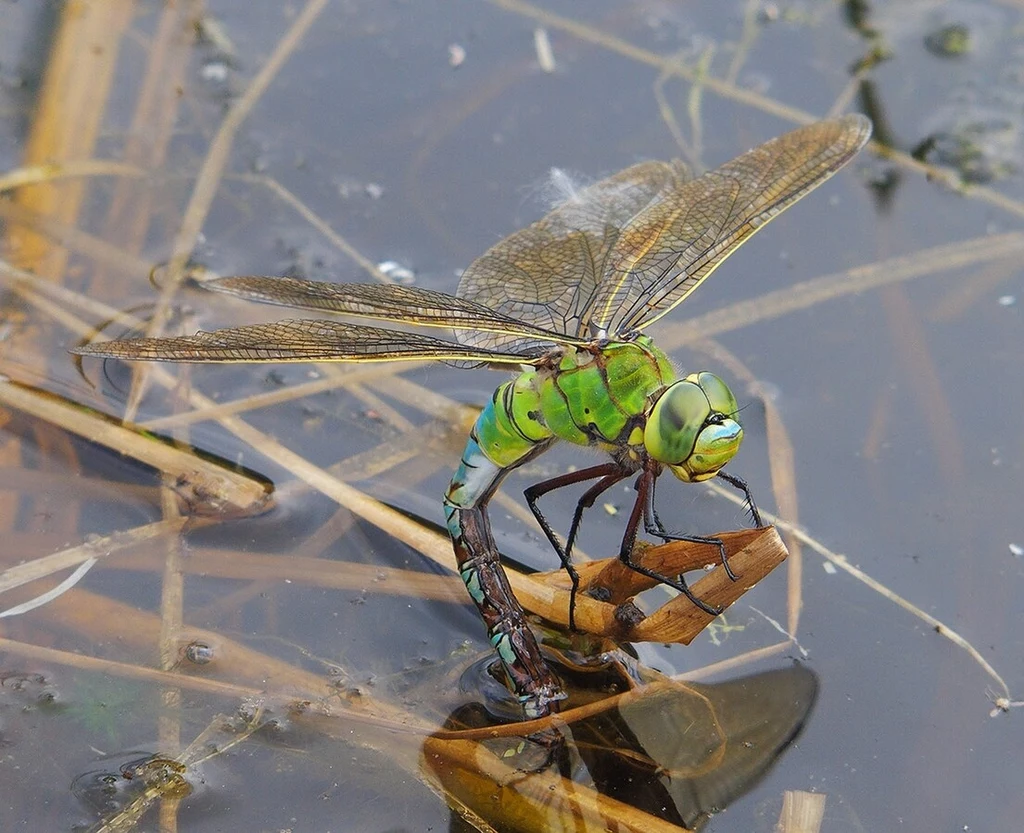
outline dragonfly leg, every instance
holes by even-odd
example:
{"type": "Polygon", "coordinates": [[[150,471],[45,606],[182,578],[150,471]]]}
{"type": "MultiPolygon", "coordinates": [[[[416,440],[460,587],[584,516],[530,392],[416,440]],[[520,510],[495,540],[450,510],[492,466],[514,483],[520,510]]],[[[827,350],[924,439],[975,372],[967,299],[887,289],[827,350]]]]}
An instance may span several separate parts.
{"type": "Polygon", "coordinates": [[[661,521],[655,506],[655,493],[656,485],[652,485],[650,492],[648,504],[644,519],[645,529],[648,533],[667,541],[681,541],[706,544],[717,548],[722,564],[729,579],[735,582],[738,578],[728,562],[726,549],[723,541],[715,537],[692,535],[668,530],[661,521]]]}
{"type": "Polygon", "coordinates": [[[584,510],[592,506],[599,495],[624,478],[626,474],[618,463],[611,462],[558,476],[529,487],[524,492],[527,503],[543,532],[558,555],[561,565],[570,577],[571,587],[569,610],[569,628],[576,631],[574,616],[576,596],[579,588],[579,576],[571,562],[571,553],[579,528],[584,510]],[[591,487],[578,501],[564,547],[537,503],[538,499],[549,492],[595,478],[601,478],[598,483],[591,487]]]}
{"type": "Polygon", "coordinates": [[[764,524],[762,520],[747,483],[742,479],[738,477],[719,470],[717,476],[727,482],[741,492],[744,496],[746,507],[756,528],[763,528],[764,524]]]}
{"type": "MultiPolygon", "coordinates": [[[[647,470],[641,473],[636,482],[637,498],[630,516],[622,543],[619,558],[629,568],[639,573],[671,587],[682,593],[694,604],[709,615],[718,616],[723,610],[709,605],[694,594],[681,574],[674,579],[642,566],[632,560],[632,553],[641,521],[642,519],[648,532],[663,537],[654,526],[652,503],[653,487],[656,477],[653,471],[647,470]]],[[[684,539],[715,545],[716,539],[688,538],[684,539]]],[[[723,562],[725,557],[723,542],[717,541],[722,546],[723,562]]]]}

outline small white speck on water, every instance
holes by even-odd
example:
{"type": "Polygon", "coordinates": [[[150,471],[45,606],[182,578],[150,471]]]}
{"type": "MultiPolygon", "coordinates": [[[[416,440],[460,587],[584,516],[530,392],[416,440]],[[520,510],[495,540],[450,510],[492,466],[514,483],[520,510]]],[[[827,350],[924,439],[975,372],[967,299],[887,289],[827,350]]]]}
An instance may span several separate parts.
{"type": "Polygon", "coordinates": [[[448,59],[449,65],[453,68],[458,68],[465,60],[466,56],[466,52],[465,48],[458,44],[452,44],[448,46],[448,59]]]}
{"type": "Polygon", "coordinates": [[[223,83],[227,80],[228,74],[228,67],[226,63],[222,61],[212,61],[204,64],[200,71],[200,77],[205,81],[209,83],[223,83]]]}
{"type": "Polygon", "coordinates": [[[1024,547],[1019,544],[1011,542],[1009,545],[1009,549],[1011,553],[1014,557],[1019,558],[1024,557],[1024,547]]]}
{"type": "Polygon", "coordinates": [[[387,260],[377,264],[378,270],[388,277],[400,284],[408,285],[414,283],[416,279],[416,275],[413,270],[393,260],[387,260]]]}
{"type": "Polygon", "coordinates": [[[998,302],[999,306],[1007,307],[1015,305],[1016,301],[1016,296],[1012,295],[1004,295],[999,297],[998,302]]]}
{"type": "Polygon", "coordinates": [[[546,29],[539,27],[534,30],[534,43],[539,67],[546,73],[553,73],[556,69],[556,65],[553,51],[548,34],[546,29]]]}
{"type": "Polygon", "coordinates": [[[833,575],[837,573],[837,568],[831,562],[825,561],[822,566],[825,572],[830,575],[833,575]]]}

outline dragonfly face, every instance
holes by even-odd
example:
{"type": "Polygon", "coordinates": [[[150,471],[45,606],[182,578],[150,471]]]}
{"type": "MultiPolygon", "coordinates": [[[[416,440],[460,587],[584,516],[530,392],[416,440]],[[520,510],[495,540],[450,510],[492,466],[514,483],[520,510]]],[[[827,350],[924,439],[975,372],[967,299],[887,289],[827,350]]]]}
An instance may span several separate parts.
{"type": "Polygon", "coordinates": [[[644,431],[644,446],[654,460],[664,464],[683,482],[698,482],[712,478],[737,453],[744,433],[735,416],[739,408],[734,396],[726,384],[711,372],[694,373],[668,386],[653,407],[644,431]]]}

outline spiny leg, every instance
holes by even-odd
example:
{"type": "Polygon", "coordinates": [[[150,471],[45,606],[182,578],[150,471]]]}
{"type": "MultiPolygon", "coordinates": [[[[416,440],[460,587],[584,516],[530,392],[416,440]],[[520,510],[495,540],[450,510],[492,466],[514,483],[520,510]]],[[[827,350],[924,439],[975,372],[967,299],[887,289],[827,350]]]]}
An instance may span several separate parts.
{"type": "Polygon", "coordinates": [[[566,550],[559,541],[556,534],[537,504],[538,499],[549,492],[589,480],[606,477],[620,471],[621,467],[616,463],[610,462],[555,477],[528,487],[524,492],[528,505],[552,546],[558,554],[563,566],[569,571],[570,566],[567,562],[566,550]]]}
{"type": "Polygon", "coordinates": [[[668,530],[662,522],[655,506],[656,479],[650,490],[650,498],[644,518],[645,531],[666,541],[683,541],[691,543],[705,544],[714,547],[718,550],[721,562],[730,580],[734,581],[738,578],[728,562],[727,554],[724,543],[721,539],[715,537],[692,535],[668,530]]]}
{"type": "Polygon", "coordinates": [[[585,492],[578,501],[567,538],[565,547],[566,569],[571,577],[575,576],[570,596],[569,615],[570,630],[576,631],[574,618],[576,599],[578,588],[578,575],[571,565],[572,550],[582,519],[584,510],[592,507],[597,498],[612,486],[624,479],[627,473],[621,471],[607,475],[585,492]]]}
{"type": "Polygon", "coordinates": [[[718,477],[724,480],[741,492],[744,497],[747,509],[756,528],[763,528],[764,524],[762,520],[749,488],[743,479],[720,470],[717,474],[718,477]]]}
{"type": "Polygon", "coordinates": [[[523,492],[529,507],[548,540],[556,552],[563,568],[570,577],[571,587],[569,614],[569,628],[575,632],[574,612],[576,596],[580,582],[578,573],[571,563],[571,552],[584,509],[592,505],[598,496],[626,476],[620,465],[613,461],[555,477],[529,487],[523,492]],[[603,478],[583,495],[577,505],[567,539],[567,545],[563,547],[551,526],[537,504],[538,499],[549,492],[595,478],[603,478]]]}
{"type": "Polygon", "coordinates": [[[621,469],[604,477],[580,497],[576,507],[566,540],[565,551],[566,558],[571,561],[573,547],[582,521],[583,512],[593,506],[599,496],[629,475],[629,471],[621,469]]]}
{"type": "Polygon", "coordinates": [[[632,554],[641,520],[647,518],[655,475],[653,471],[648,469],[641,473],[636,482],[637,498],[630,516],[620,550],[619,560],[632,570],[673,588],[685,595],[693,604],[710,615],[717,617],[723,610],[709,605],[694,594],[687,585],[682,575],[674,579],[647,568],[633,561],[632,554]]]}
{"type": "MultiPolygon", "coordinates": [[[[667,540],[676,540],[709,544],[718,548],[721,556],[722,563],[729,578],[734,581],[738,579],[728,562],[724,544],[719,538],[688,535],[668,531],[663,524],[654,505],[654,493],[655,489],[652,485],[651,496],[650,516],[645,518],[645,528],[648,533],[667,540]]],[[[743,494],[746,507],[756,528],[763,528],[764,525],[751,493],[745,481],[738,477],[720,470],[716,476],[724,480],[733,486],[743,494]]]]}

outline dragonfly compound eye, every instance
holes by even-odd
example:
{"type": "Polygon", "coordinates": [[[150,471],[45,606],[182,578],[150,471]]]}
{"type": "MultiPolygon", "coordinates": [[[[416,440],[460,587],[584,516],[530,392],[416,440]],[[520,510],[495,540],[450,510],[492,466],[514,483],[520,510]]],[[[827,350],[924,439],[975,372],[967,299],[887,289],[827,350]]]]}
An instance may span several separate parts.
{"type": "Polygon", "coordinates": [[[735,418],[738,408],[737,402],[732,392],[723,380],[714,374],[706,371],[693,374],[687,377],[687,381],[694,382],[704,391],[712,410],[727,417],[735,418]]]}
{"type": "Polygon", "coordinates": [[[742,428],[734,418],[737,408],[735,398],[722,380],[710,373],[698,373],[672,384],[657,401],[648,419],[644,435],[644,443],[648,452],[655,460],[667,464],[676,476],[687,482],[706,480],[714,476],[736,453],[742,440],[742,428]]]}

